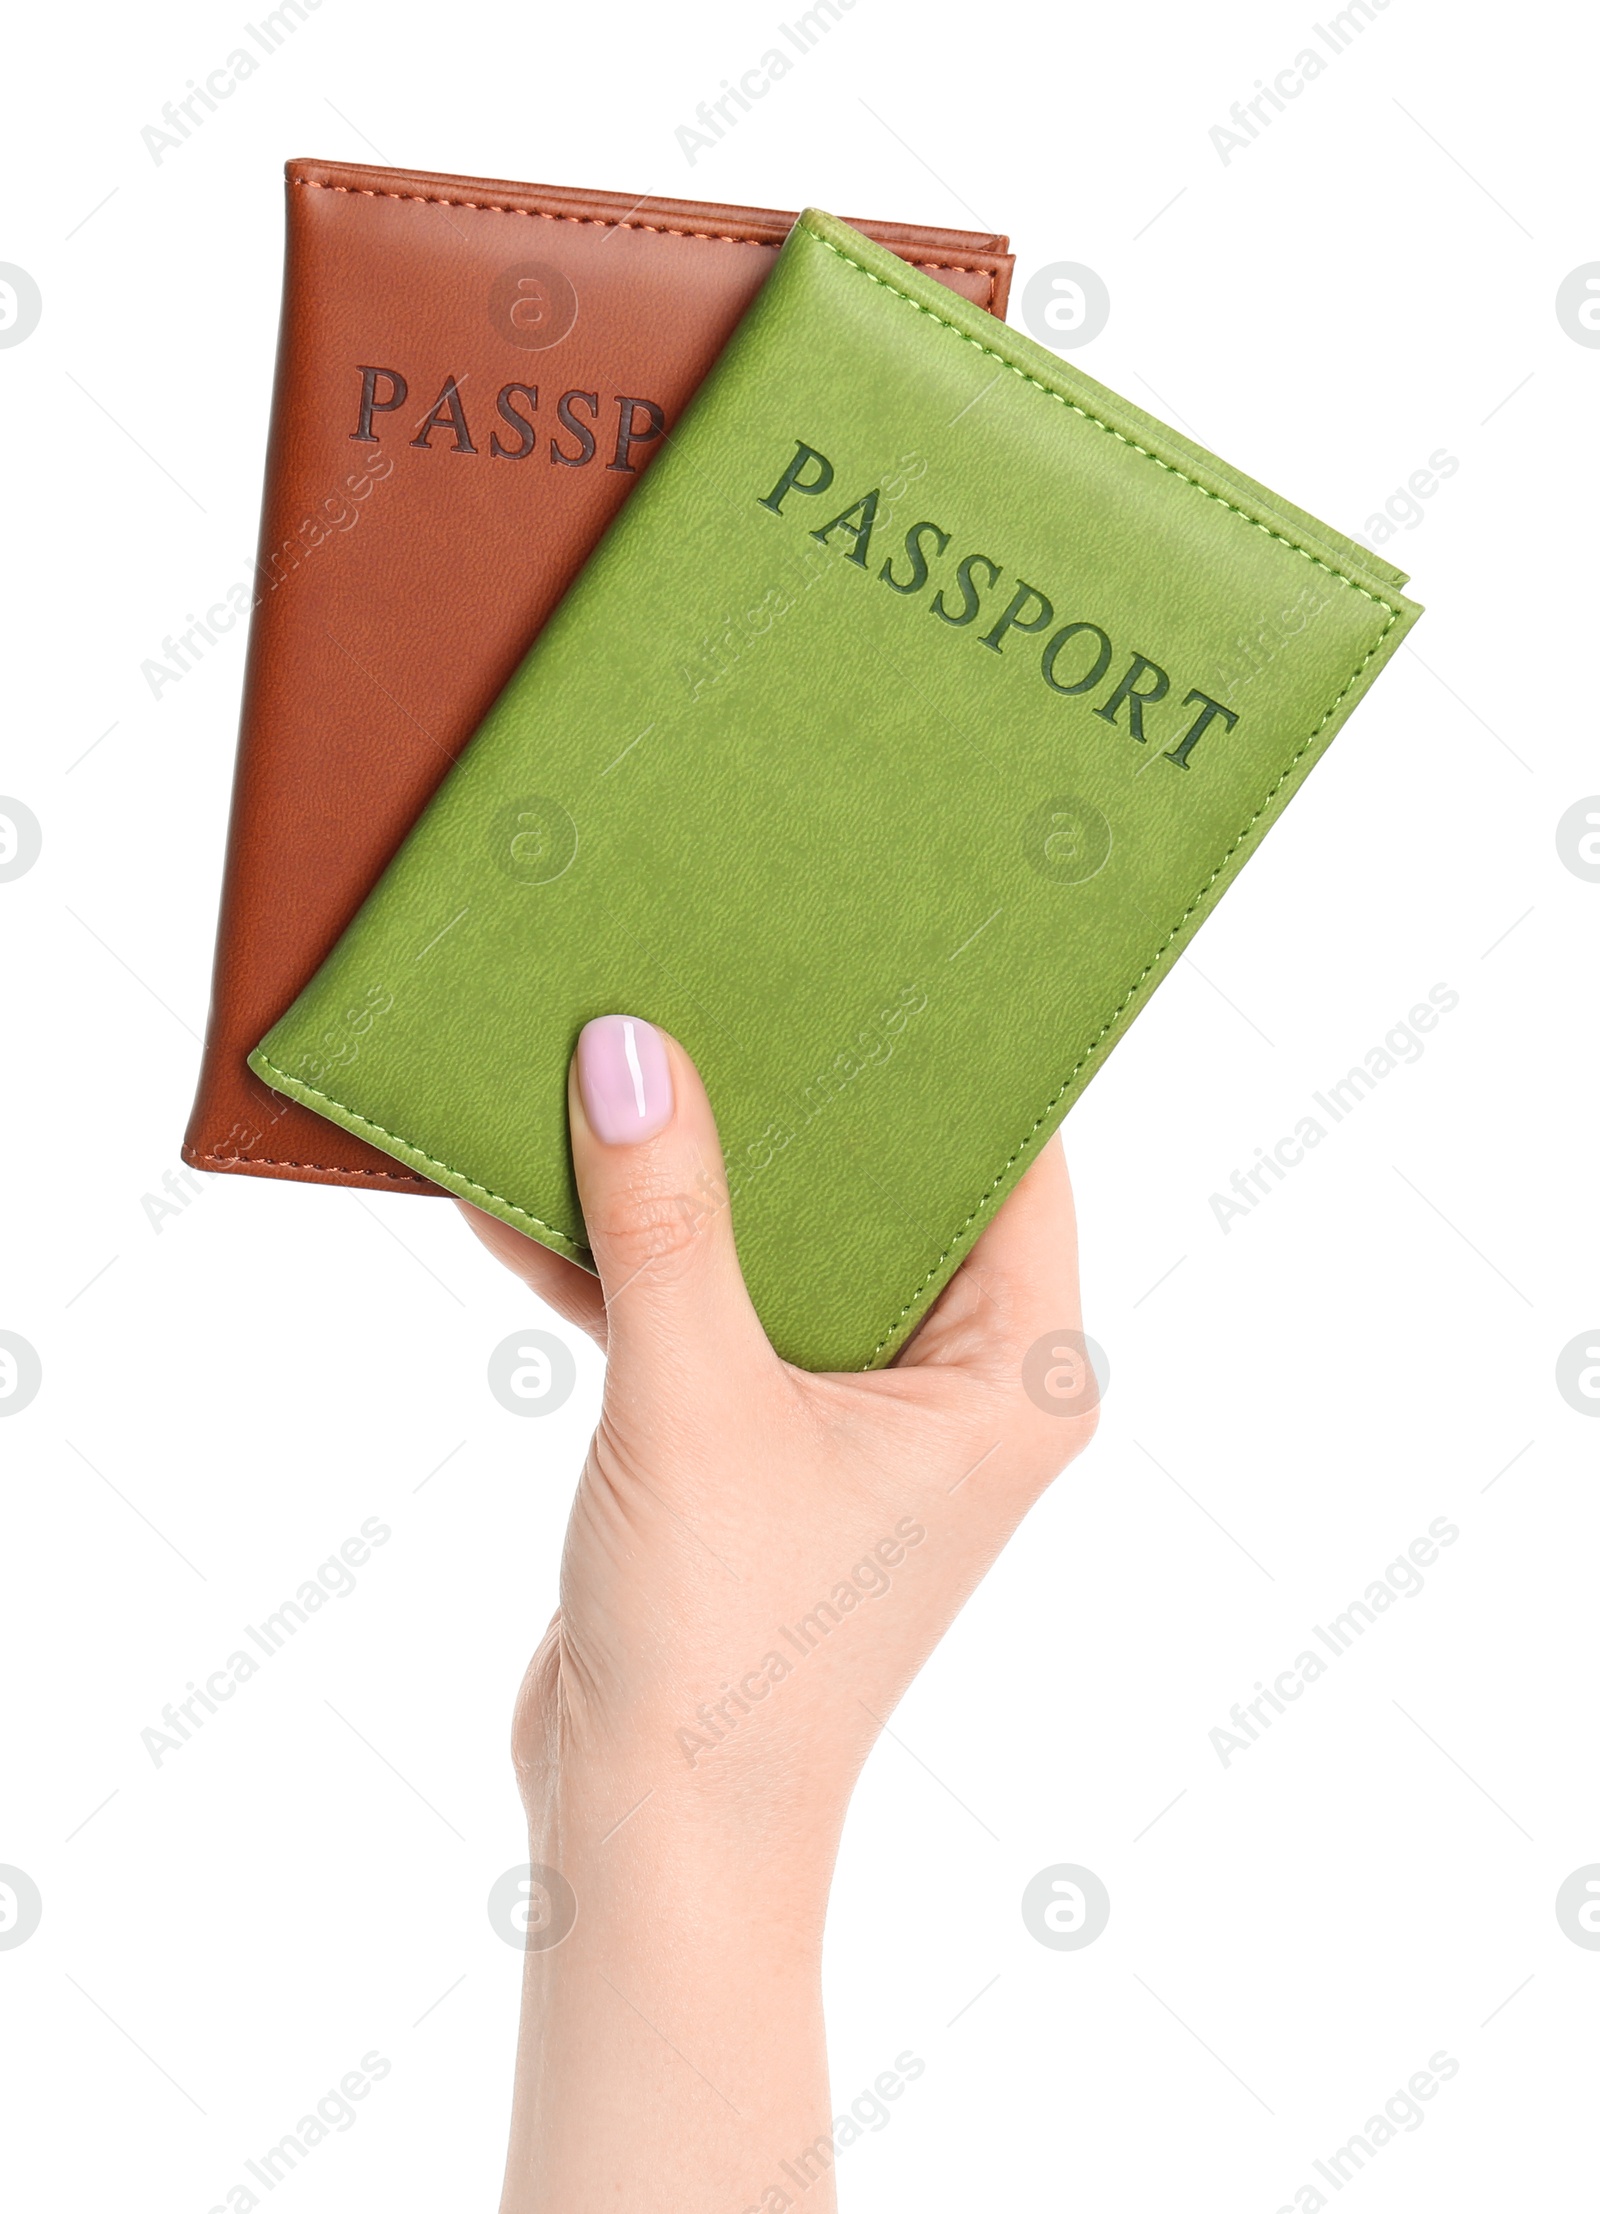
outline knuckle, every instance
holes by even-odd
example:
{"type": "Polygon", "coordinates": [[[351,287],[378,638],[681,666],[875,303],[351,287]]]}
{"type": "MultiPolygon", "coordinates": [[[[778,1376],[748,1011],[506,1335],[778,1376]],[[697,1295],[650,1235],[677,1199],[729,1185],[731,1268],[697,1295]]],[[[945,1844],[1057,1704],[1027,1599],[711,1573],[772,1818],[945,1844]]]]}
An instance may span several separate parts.
{"type": "Polygon", "coordinates": [[[717,1211],[706,1194],[669,1188],[658,1184],[635,1184],[620,1190],[601,1206],[590,1230],[622,1266],[635,1268],[654,1263],[681,1261],[692,1252],[717,1211]]]}

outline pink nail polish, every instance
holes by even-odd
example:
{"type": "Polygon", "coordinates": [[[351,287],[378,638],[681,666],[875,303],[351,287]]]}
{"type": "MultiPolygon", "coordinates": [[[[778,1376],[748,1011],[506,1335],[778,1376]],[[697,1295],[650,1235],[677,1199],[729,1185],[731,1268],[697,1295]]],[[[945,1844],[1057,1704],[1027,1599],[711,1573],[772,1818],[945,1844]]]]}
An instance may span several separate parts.
{"type": "Polygon", "coordinates": [[[673,1113],[673,1093],[667,1056],[660,1033],[645,1020],[621,1015],[609,1015],[587,1022],[579,1037],[577,1053],[581,1097],[591,1129],[606,1144],[639,1143],[660,1131],[673,1113]]]}

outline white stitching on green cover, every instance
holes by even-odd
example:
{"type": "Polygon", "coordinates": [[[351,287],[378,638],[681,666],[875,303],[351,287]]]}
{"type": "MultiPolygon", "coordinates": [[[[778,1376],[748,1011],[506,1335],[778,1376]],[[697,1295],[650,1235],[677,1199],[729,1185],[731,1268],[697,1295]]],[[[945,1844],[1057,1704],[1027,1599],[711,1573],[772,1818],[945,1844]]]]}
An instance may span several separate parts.
{"type": "Polygon", "coordinates": [[[1392,618],[1305,741],[1291,758],[1252,815],[1223,854],[1218,863],[1084,1051],[966,1218],[960,1224],[875,1348],[868,1367],[892,1340],[904,1319],[917,1307],[927,1286],[977,1217],[995,1203],[996,1191],[1056,1105],[1066,1094],[1081,1070],[1114,1027],[1147,978],[1160,963],[1187,920],[1193,914],[1284,783],[1379,649],[1392,626],[1392,618]]]}
{"type": "Polygon", "coordinates": [[[493,1201],[554,1240],[572,1257],[588,1257],[589,1249],[574,1241],[568,1234],[548,1224],[497,1193],[471,1179],[447,1163],[434,1159],[421,1149],[312,1085],[281,1070],[258,1050],[256,1057],[261,1066],[282,1080],[280,1087],[292,1096],[316,1098],[339,1110],[340,1115],[402,1148],[404,1155],[443,1172],[474,1194],[493,1201]]]}
{"type": "Polygon", "coordinates": [[[978,1217],[995,1205],[999,1189],[1052,1111],[1111,1031],[1295,768],[1379,650],[1402,613],[1378,595],[1107,422],[1012,361],[803,223],[799,224],[810,239],[1041,392],[1121,440],[1133,450],[1197,489],[1385,610],[1388,618],[1378,636],[1306,739],[1296,751],[1150,959],[1124,993],[1085,1050],[966,1217],[958,1225],[864,1365],[869,1369],[922,1301],[928,1287],[978,1217]]]}
{"type": "MultiPolygon", "coordinates": [[[[927,1287],[977,1218],[995,1205],[1000,1186],[1055,1107],[1112,1030],[1283,785],[1379,650],[1402,612],[1369,589],[1080,405],[970,334],[802,223],[798,227],[813,241],[1038,390],[1115,437],[1160,468],[1190,484],[1262,532],[1318,566],[1386,612],[1388,618],[1371,647],[1274,782],[1152,956],[1115,1005],[1098,1032],[926,1272],[862,1368],[868,1371],[923,1300],[927,1287]]],[[[261,1055],[262,1065],[281,1077],[290,1091],[310,1094],[424,1162],[553,1238],[568,1254],[587,1257],[587,1249],[532,1214],[323,1093],[288,1076],[261,1055]]]]}
{"type": "Polygon", "coordinates": [[[1319,567],[1388,612],[1396,620],[1401,612],[1368,588],[1177,466],[1167,461],[1113,425],[1036,376],[915,297],[893,281],[867,268],[843,249],[800,222],[807,237],[968,344],[1050,398],[1105,431],[1161,469],[1179,477],[1262,532],[1319,567]]]}

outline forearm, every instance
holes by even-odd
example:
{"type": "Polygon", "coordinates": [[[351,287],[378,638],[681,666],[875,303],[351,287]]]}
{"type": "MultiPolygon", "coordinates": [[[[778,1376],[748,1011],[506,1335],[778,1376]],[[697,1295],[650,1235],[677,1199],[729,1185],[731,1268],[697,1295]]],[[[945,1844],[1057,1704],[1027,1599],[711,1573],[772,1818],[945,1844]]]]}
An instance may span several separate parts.
{"type": "Polygon", "coordinates": [[[706,1813],[669,1773],[576,1772],[570,1761],[529,1791],[531,1861],[561,1871],[575,1896],[576,1921],[560,1943],[542,1950],[536,1928],[526,1959],[510,2148],[501,2214],[593,2214],[660,2206],[679,2214],[731,2214],[760,2204],[774,2183],[795,2196],[795,2173],[813,2181],[806,2204],[820,2214],[832,2208],[830,2110],[820,1991],[821,1938],[831,1860],[808,1843],[794,1849],[706,1813]]]}

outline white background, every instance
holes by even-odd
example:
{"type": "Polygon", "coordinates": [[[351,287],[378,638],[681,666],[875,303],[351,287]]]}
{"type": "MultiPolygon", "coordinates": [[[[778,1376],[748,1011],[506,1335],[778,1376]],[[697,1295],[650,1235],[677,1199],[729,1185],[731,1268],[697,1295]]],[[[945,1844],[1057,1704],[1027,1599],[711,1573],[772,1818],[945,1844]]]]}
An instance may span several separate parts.
{"type": "Polygon", "coordinates": [[[230,6],[24,11],[8,33],[3,258],[38,279],[44,320],[0,365],[6,458],[4,791],[41,819],[43,859],[0,893],[7,1180],[0,1321],[39,1349],[44,1388],[0,1433],[6,1617],[0,1858],[40,1887],[41,1927],[0,1959],[0,2096],[18,2207],[206,2213],[338,2078],[376,2048],[393,2071],[280,2190],[295,2209],[492,2207],[502,2162],[520,1961],[488,1926],[487,1890],[526,1851],[505,1746],[513,1687],[552,1606],[559,1541],[601,1374],[583,1343],[575,1398],[548,1421],[515,1420],[488,1393],[485,1359],[530,1308],[444,1205],[221,1177],[155,1229],[142,1202],[177,1165],[204,1013],[242,661],[242,631],[154,702],[139,664],[249,568],[279,299],[282,159],[312,155],[1010,230],[1020,269],[1075,260],[1105,278],[1113,312],[1083,366],[1351,532],[1443,446],[1460,465],[1388,548],[1429,614],[1066,1129],[1083,1219],[1086,1320],[1113,1367],[1099,1442],[1039,1508],[901,1708],[853,1809],[831,1919],[826,1985],[837,2105],[911,2047],[927,2071],[839,2172],[846,2206],[1278,2209],[1436,2051],[1460,2071],[1350,2187],[1365,2209],[1575,2204],[1593,2095],[1600,1960],[1557,1927],[1556,1886],[1600,1854],[1594,1593],[1599,1429],[1557,1392],[1557,1354],[1600,1323],[1592,1133],[1596,886],[1561,865],[1554,826],[1599,784],[1593,682],[1594,391],[1600,360],[1557,323],[1557,283],[1600,253],[1588,34],[1575,13],[1393,4],[1227,164],[1207,134],[1313,37],[1297,6],[934,9],[864,0],[693,168],[673,132],[773,42],[776,9],[325,3],[222,109],[157,166],[139,132],[241,41],[230,6]],[[158,1771],[139,1736],[371,1515],[393,1531],[357,1581],[158,1771]],[[1267,1736],[1224,1768],[1207,1736],[1441,1514],[1460,1539],[1267,1736]],[[1225,1236],[1208,1201],[1438,982],[1460,1003],[1405,1065],[1225,1236]],[[1057,1861],[1088,1865],[1110,1888],[1111,1925],[1088,1951],[1047,1951],[1021,1922],[1024,1883],[1057,1861]]]}

